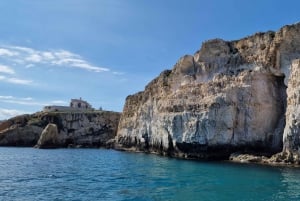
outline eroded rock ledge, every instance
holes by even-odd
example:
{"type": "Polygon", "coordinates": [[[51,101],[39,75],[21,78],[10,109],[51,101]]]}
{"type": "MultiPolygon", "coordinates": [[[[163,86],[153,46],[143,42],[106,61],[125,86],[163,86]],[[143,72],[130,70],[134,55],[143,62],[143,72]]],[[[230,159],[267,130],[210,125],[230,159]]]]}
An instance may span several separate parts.
{"type": "Polygon", "coordinates": [[[273,154],[283,150],[296,153],[300,146],[299,133],[299,84],[300,76],[299,72],[300,44],[300,23],[285,26],[276,32],[271,31],[263,33],[258,33],[240,40],[232,41],[225,41],[221,39],[215,39],[203,43],[201,49],[193,55],[186,55],[177,62],[172,70],[167,70],[163,72],[146,86],[144,91],[127,97],[120,121],[116,139],[117,143],[116,148],[123,149],[160,153],[160,154],[188,158],[228,159],[231,153],[239,151],[244,153],[251,152],[273,154]]]}

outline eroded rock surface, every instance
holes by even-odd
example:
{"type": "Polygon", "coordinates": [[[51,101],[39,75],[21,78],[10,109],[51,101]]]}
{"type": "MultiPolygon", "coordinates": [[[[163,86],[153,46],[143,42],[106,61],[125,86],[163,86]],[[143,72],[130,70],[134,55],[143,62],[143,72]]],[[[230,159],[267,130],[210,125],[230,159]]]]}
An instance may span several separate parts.
{"type": "Polygon", "coordinates": [[[283,143],[284,144],[282,153],[276,155],[276,161],[282,162],[286,162],[296,164],[300,164],[300,60],[294,60],[291,66],[290,77],[288,84],[287,93],[288,97],[287,100],[286,121],[286,125],[284,130],[283,143]]]}
{"type": "Polygon", "coordinates": [[[282,150],[283,131],[285,126],[286,97],[286,87],[290,77],[292,64],[300,55],[300,23],[283,27],[277,32],[260,33],[235,41],[227,41],[216,39],[205,42],[199,51],[192,55],[186,55],[177,62],[172,70],[167,70],[163,72],[146,86],[144,91],[127,97],[123,112],[120,121],[116,140],[120,149],[132,149],[172,155],[181,157],[204,158],[228,158],[230,153],[237,151],[250,151],[275,153],[282,150]]]}
{"type": "Polygon", "coordinates": [[[0,123],[0,146],[34,146],[39,138],[40,135],[43,129],[39,126],[35,125],[29,125],[28,122],[31,117],[29,116],[31,115],[24,115],[16,117],[15,117],[8,120],[0,123]]]}
{"type": "Polygon", "coordinates": [[[43,141],[41,146],[52,148],[57,147],[99,147],[104,146],[105,148],[107,142],[110,141],[110,147],[112,142],[110,140],[114,139],[116,135],[120,114],[121,113],[106,111],[92,111],[90,112],[42,112],[29,115],[25,115],[13,118],[9,120],[5,121],[0,124],[0,146],[33,146],[37,144],[39,139],[43,141]],[[47,133],[45,129],[48,124],[53,124],[57,127],[58,135],[51,135],[45,134],[45,137],[41,136],[43,130],[47,133]]]}

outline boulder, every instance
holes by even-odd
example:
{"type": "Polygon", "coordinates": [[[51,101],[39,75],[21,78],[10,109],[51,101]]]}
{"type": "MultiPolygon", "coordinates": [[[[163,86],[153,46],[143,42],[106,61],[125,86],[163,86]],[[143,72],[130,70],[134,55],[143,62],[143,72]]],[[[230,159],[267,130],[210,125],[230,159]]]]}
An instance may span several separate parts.
{"type": "Polygon", "coordinates": [[[59,143],[58,130],[56,124],[51,124],[51,123],[46,126],[46,127],[42,132],[40,137],[36,145],[34,146],[37,148],[54,148],[59,147],[60,144],[59,143]]]}

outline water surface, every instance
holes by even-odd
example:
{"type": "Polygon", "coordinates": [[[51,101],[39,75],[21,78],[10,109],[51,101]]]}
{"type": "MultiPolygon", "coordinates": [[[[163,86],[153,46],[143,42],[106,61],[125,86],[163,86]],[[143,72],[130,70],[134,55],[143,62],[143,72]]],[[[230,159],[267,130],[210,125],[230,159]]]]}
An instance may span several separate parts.
{"type": "Polygon", "coordinates": [[[130,200],[144,201],[175,200],[187,201],[191,200],[216,201],[261,201],[300,200],[300,168],[269,167],[218,162],[205,162],[181,160],[139,153],[130,153],[99,149],[64,149],[44,150],[28,148],[0,148],[0,200],[26,200],[30,201],[41,200],[109,200],[113,201],[130,200]]]}

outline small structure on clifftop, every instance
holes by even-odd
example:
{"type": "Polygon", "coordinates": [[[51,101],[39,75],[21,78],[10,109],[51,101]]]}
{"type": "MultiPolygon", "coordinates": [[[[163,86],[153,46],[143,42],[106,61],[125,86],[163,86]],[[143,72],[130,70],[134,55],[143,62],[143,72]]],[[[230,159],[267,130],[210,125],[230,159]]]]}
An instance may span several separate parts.
{"type": "Polygon", "coordinates": [[[77,99],[71,99],[70,106],[58,106],[54,105],[50,106],[45,106],[43,109],[44,112],[55,112],[72,111],[77,111],[94,110],[91,105],[86,101],[81,98],[77,99]]]}
{"type": "Polygon", "coordinates": [[[92,106],[86,101],[82,100],[81,96],[80,99],[71,99],[70,106],[71,108],[86,109],[92,109],[92,106]]]}

